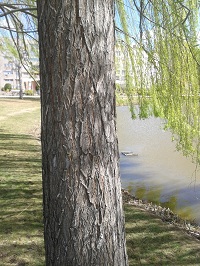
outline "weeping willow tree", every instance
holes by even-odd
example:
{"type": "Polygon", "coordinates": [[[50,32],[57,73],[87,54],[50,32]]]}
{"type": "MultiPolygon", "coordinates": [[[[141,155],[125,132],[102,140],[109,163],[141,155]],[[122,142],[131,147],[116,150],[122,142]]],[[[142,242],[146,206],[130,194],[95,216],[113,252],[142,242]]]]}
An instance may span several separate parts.
{"type": "MultiPolygon", "coordinates": [[[[182,150],[185,155],[192,155],[196,162],[200,163],[200,158],[199,151],[200,147],[199,136],[199,92],[200,79],[199,75],[200,69],[200,51],[197,30],[199,26],[198,17],[198,0],[169,0],[163,1],[151,0],[116,0],[116,46],[120,47],[124,55],[123,61],[126,81],[125,92],[128,98],[130,108],[133,118],[136,118],[134,100],[133,96],[138,95],[138,101],[140,106],[140,110],[139,114],[140,118],[146,118],[150,115],[158,116],[165,119],[166,123],[165,127],[173,131],[174,137],[177,141],[177,148],[182,150]]],[[[37,54],[37,24],[36,1],[32,0],[10,2],[6,0],[0,3],[0,17],[4,20],[1,24],[0,28],[9,32],[15,47],[15,54],[17,51],[19,59],[26,70],[30,73],[34,70],[29,57],[33,52],[37,54]],[[30,53],[28,47],[31,47],[32,51],[30,53]]],[[[4,47],[12,47],[7,41],[4,33],[4,47]]],[[[116,61],[116,69],[120,62],[116,61]]]]}
{"type": "Polygon", "coordinates": [[[117,10],[116,20],[117,22],[117,41],[125,49],[128,56],[128,66],[127,71],[125,92],[128,97],[130,107],[133,117],[135,117],[133,95],[137,94],[140,107],[139,117],[145,118],[151,115],[165,119],[166,123],[164,128],[172,130],[173,137],[177,142],[177,148],[182,150],[185,156],[191,155],[196,162],[200,164],[200,143],[199,139],[200,131],[199,125],[200,113],[200,52],[198,40],[198,1],[194,0],[167,0],[163,1],[131,0],[120,0],[116,2],[117,10]],[[129,75],[130,71],[133,75],[129,75]]]}

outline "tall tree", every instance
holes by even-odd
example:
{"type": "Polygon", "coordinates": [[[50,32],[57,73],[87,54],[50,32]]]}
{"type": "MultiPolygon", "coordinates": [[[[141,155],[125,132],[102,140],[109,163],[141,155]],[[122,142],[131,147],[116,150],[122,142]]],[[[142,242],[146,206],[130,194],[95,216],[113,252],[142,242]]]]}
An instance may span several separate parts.
{"type": "Polygon", "coordinates": [[[118,166],[118,147],[116,133],[115,88],[114,81],[114,0],[108,0],[95,1],[85,0],[78,1],[66,0],[62,1],[56,0],[37,1],[38,9],[38,20],[40,55],[40,60],[42,116],[42,147],[43,169],[44,219],[44,228],[46,259],[46,265],[67,265],[71,266],[86,265],[111,265],[120,266],[127,265],[126,247],[124,229],[124,220],[122,206],[121,190],[118,166]]]}
{"type": "Polygon", "coordinates": [[[37,82],[35,79],[35,74],[39,71],[37,66],[33,64],[31,58],[38,56],[37,27],[36,0],[28,0],[24,1],[16,0],[11,3],[11,1],[6,0],[4,1],[0,1],[0,17],[1,21],[0,26],[0,49],[7,58],[9,57],[10,61],[16,66],[19,83],[20,92],[19,96],[22,100],[23,94],[21,80],[21,74],[22,68],[37,82]]]}

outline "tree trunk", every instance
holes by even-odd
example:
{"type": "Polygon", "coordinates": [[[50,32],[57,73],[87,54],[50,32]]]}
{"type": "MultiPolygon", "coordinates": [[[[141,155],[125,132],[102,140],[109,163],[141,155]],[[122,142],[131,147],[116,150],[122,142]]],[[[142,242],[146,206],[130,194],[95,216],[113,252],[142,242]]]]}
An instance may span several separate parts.
{"type": "Polygon", "coordinates": [[[19,81],[19,99],[23,99],[23,95],[22,82],[22,68],[21,70],[22,66],[21,68],[21,62],[18,62],[17,65],[18,81],[19,81]]]}
{"type": "Polygon", "coordinates": [[[122,208],[121,189],[118,166],[118,147],[116,133],[116,119],[114,87],[114,0],[54,0],[42,1],[38,0],[38,9],[40,57],[41,91],[42,113],[42,147],[43,169],[44,219],[44,232],[46,256],[46,265],[69,266],[83,266],[100,265],[118,266],[128,265],[125,244],[124,220],[122,208]]]}

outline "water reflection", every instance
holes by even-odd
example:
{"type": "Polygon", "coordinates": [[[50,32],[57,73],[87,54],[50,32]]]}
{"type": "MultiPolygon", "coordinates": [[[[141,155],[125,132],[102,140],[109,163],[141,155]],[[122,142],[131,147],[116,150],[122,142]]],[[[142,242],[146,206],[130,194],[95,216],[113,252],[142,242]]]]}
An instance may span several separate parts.
{"type": "Polygon", "coordinates": [[[160,206],[168,208],[171,210],[175,213],[179,214],[182,218],[187,219],[193,221],[194,219],[193,215],[192,208],[188,206],[189,207],[178,208],[178,197],[177,195],[171,196],[167,199],[165,197],[163,200],[161,188],[158,188],[146,189],[145,184],[136,187],[133,182],[131,182],[127,185],[126,190],[127,190],[137,198],[146,200],[160,206]]]}
{"type": "Polygon", "coordinates": [[[131,157],[120,155],[120,162],[122,181],[122,186],[127,189],[135,196],[170,208],[175,212],[190,220],[194,220],[200,224],[200,175],[199,171],[189,158],[183,157],[181,153],[176,151],[175,143],[171,142],[171,133],[163,130],[162,131],[163,121],[157,118],[152,118],[145,120],[132,120],[129,111],[127,107],[117,107],[117,125],[120,151],[132,151],[139,155],[131,157]]]}

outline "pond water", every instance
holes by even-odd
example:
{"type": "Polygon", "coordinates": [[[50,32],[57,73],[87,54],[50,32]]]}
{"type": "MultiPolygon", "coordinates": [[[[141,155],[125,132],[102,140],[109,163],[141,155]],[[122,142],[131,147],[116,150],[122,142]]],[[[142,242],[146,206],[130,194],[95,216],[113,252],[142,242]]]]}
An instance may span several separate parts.
{"type": "Polygon", "coordinates": [[[200,226],[200,168],[195,165],[190,159],[183,156],[181,152],[176,151],[176,144],[171,141],[172,136],[169,131],[164,131],[163,128],[164,123],[161,119],[152,117],[145,120],[132,120],[129,108],[124,106],[122,107],[117,107],[117,128],[119,144],[120,158],[120,166],[122,187],[125,188],[135,196],[141,199],[147,199],[148,201],[168,207],[172,210],[177,213],[183,218],[191,220],[199,224],[200,226]],[[138,156],[124,156],[121,152],[123,151],[131,151],[138,156]]]}

